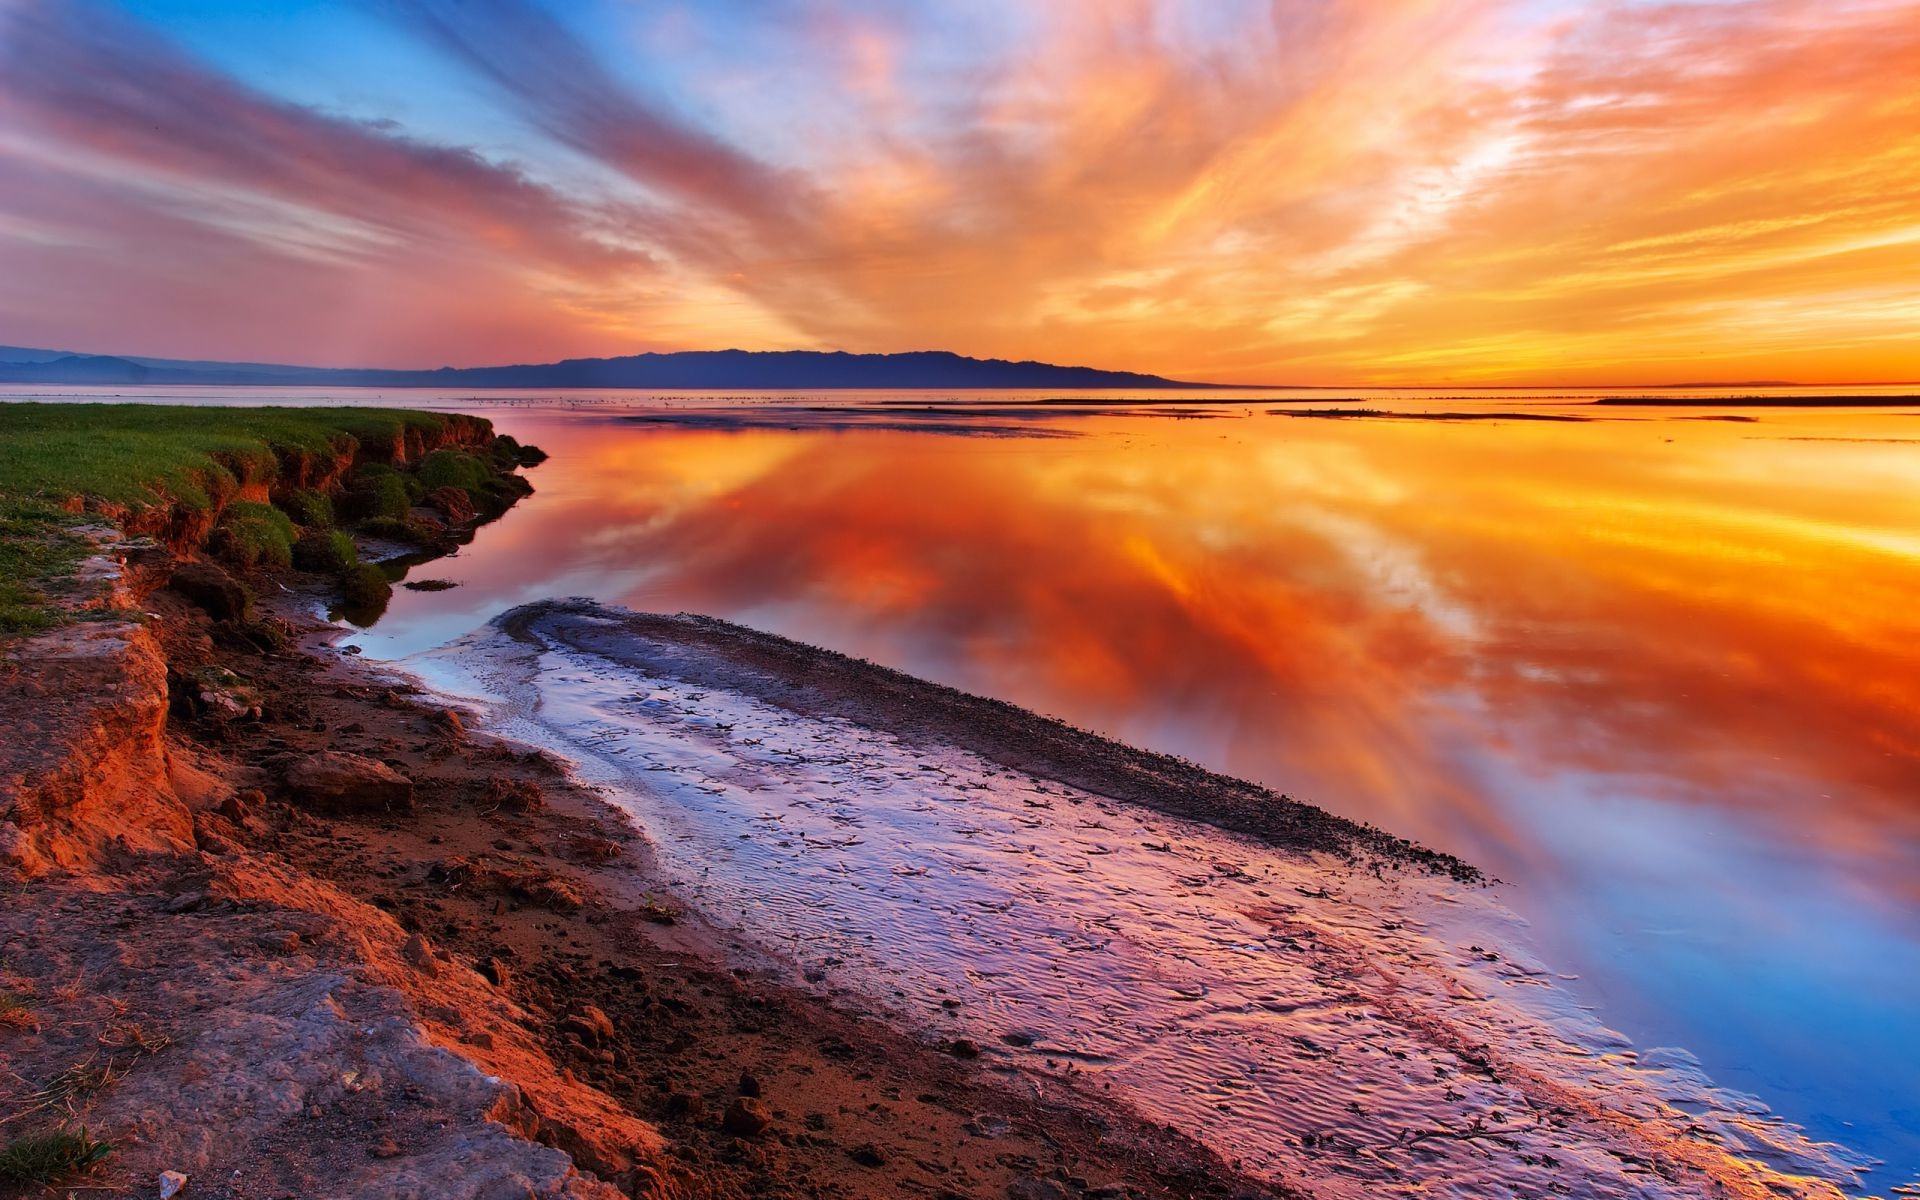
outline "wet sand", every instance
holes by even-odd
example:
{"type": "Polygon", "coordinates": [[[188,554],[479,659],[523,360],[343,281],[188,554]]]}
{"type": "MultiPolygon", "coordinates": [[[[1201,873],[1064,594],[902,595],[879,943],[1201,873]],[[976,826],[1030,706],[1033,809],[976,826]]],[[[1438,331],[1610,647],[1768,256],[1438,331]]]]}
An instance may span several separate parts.
{"type": "Polygon", "coordinates": [[[405,665],[477,706],[489,727],[559,753],[641,828],[668,888],[712,924],[732,962],[864,1012],[926,1042],[964,1045],[1012,1087],[1109,1103],[1180,1132],[1256,1177],[1319,1195],[1840,1196],[1859,1165],[1774,1118],[1753,1098],[1715,1088],[1681,1052],[1639,1053],[1584,1008],[1572,984],[1529,953],[1524,927],[1467,865],[1174,759],[1130,749],[1017,709],[715,620],[633,614],[577,602],[516,609],[488,630],[405,665]]]}

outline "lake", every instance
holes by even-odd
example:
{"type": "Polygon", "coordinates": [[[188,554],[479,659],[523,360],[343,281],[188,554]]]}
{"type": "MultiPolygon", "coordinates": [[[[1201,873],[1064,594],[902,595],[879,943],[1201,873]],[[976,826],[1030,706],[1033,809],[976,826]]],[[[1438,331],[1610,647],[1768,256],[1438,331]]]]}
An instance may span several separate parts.
{"type": "Polygon", "coordinates": [[[1638,1045],[1684,1047],[1722,1084],[1749,1092],[1814,1134],[1887,1161],[1866,1183],[1881,1192],[1920,1171],[1920,408],[1596,407],[1595,393],[1367,391],[1139,394],[1062,404],[1045,394],[501,395],[151,389],[148,398],[218,402],[367,402],[475,410],[554,455],[531,476],[539,490],[462,552],[415,572],[461,585],[444,593],[399,592],[384,619],[354,638],[369,654],[399,660],[440,646],[520,601],[575,594],[638,609],[710,613],[871,659],[1207,764],[1467,858],[1504,880],[1503,900],[1529,920],[1541,954],[1638,1045]]]}

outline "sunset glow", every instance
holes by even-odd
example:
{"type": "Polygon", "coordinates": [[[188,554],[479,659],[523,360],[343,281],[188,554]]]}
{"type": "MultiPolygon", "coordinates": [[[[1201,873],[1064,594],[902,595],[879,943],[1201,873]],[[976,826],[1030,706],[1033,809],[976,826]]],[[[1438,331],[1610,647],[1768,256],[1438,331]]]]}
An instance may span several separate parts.
{"type": "Polygon", "coordinates": [[[1814,383],[1920,379],[1920,4],[1908,0],[1717,0],[1588,4],[1556,0],[1331,0],[1327,3],[862,3],[467,6],[429,1],[311,7],[268,18],[243,5],[134,0],[115,6],[0,2],[0,342],[106,353],[406,367],[527,361],[679,348],[943,349],[1247,383],[1786,380],[1814,383]]]}

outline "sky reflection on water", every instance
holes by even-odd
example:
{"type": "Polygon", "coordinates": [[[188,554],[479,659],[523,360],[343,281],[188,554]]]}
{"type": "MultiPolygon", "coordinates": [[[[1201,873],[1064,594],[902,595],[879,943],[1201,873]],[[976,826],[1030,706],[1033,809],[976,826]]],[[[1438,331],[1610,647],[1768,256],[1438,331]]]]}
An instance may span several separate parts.
{"type": "Polygon", "coordinates": [[[603,413],[498,412],[500,424],[554,452],[536,499],[427,572],[464,585],[429,597],[405,592],[363,643],[382,656],[438,645],[518,601],[576,593],[641,609],[709,612],[882,661],[1244,775],[1475,860],[1518,886],[1508,902],[1534,920],[1549,962],[1581,973],[1605,1017],[1644,1045],[1684,1045],[1723,1083],[1752,1091],[1816,1132],[1891,1160],[1877,1188],[1920,1174],[1920,999],[1920,445],[1872,439],[1920,437],[1920,415],[1764,412],[1754,424],[1654,412],[1583,424],[1077,415],[1045,419],[1074,437],[934,437],[919,433],[623,423],[603,413]]]}

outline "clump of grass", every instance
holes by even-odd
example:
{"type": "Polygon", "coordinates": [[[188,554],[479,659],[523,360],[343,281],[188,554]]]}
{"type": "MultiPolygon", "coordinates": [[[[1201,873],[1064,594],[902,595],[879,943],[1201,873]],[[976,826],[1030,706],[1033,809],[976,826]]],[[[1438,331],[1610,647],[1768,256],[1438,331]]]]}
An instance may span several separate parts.
{"type": "Polygon", "coordinates": [[[378,566],[368,563],[359,563],[345,572],[342,577],[344,603],[350,609],[375,612],[384,609],[392,594],[391,582],[378,566]]]}
{"type": "Polygon", "coordinates": [[[478,456],[457,450],[443,449],[427,455],[414,473],[424,490],[429,491],[442,487],[457,487],[471,494],[479,492],[494,478],[495,470],[491,465],[478,456]]]}
{"type": "Polygon", "coordinates": [[[161,1032],[148,1029],[137,1021],[111,1025],[97,1039],[98,1044],[109,1051],[129,1050],[138,1055],[154,1055],[171,1045],[171,1037],[161,1032]]]}
{"type": "Polygon", "coordinates": [[[248,568],[284,569],[292,564],[292,550],[295,534],[293,523],[286,514],[268,504],[240,501],[229,506],[221,524],[225,555],[241,566],[248,568]]]}
{"type": "Polygon", "coordinates": [[[93,1168],[106,1160],[114,1151],[109,1143],[91,1137],[84,1127],[19,1137],[0,1149],[0,1179],[18,1185],[47,1185],[74,1174],[93,1168]]]}
{"type": "Polygon", "coordinates": [[[38,1026],[32,1005],[26,998],[12,992],[0,991],[0,1027],[20,1029],[30,1029],[38,1026]]]}
{"type": "Polygon", "coordinates": [[[408,518],[377,517],[361,522],[358,528],[361,533],[369,537],[418,545],[423,545],[433,541],[432,532],[426,525],[408,518]]]}
{"type": "Polygon", "coordinates": [[[358,551],[351,537],[339,530],[319,531],[309,530],[293,545],[293,563],[304,570],[337,574],[342,574],[358,563],[358,551]]]}
{"type": "Polygon", "coordinates": [[[376,465],[367,465],[357,471],[348,492],[343,498],[342,509],[351,516],[362,520],[381,519],[405,520],[413,501],[405,478],[390,468],[376,465]]]}
{"type": "Polygon", "coordinates": [[[323,530],[333,528],[336,519],[331,499],[327,494],[311,489],[301,489],[290,494],[280,504],[296,525],[306,529],[323,530]]]}

